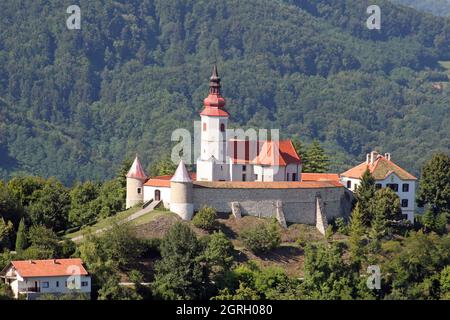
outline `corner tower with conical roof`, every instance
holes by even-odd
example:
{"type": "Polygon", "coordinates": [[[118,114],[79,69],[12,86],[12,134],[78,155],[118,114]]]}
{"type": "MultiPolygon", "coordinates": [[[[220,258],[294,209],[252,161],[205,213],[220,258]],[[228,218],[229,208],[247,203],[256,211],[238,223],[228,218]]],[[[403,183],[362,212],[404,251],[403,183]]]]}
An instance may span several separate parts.
{"type": "Polygon", "coordinates": [[[217,65],[214,64],[210,81],[210,87],[208,97],[204,99],[204,106],[203,110],[200,114],[201,118],[201,144],[200,157],[197,161],[197,180],[202,181],[212,181],[229,180],[229,170],[226,164],[227,154],[227,141],[226,133],[229,114],[225,108],[226,103],[221,94],[221,80],[218,73],[217,65]]]}
{"type": "Polygon", "coordinates": [[[180,161],[176,171],[170,182],[171,198],[170,206],[170,210],[180,216],[184,220],[191,220],[193,216],[194,211],[193,196],[193,183],[187,171],[183,161],[180,161]]]}
{"type": "Polygon", "coordinates": [[[139,160],[138,155],[136,155],[132,165],[126,176],[127,191],[126,196],[126,207],[127,209],[139,204],[143,203],[144,195],[144,191],[143,187],[147,177],[139,160]]]}

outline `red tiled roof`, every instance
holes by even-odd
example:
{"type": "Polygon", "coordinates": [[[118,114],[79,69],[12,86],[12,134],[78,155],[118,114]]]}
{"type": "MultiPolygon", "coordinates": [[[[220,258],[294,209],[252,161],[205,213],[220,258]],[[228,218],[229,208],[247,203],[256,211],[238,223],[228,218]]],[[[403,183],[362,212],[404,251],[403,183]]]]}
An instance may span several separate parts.
{"type": "MultiPolygon", "coordinates": [[[[170,175],[166,175],[162,176],[157,176],[149,179],[144,185],[144,186],[159,187],[170,187],[170,179],[174,176],[170,175]]],[[[194,181],[196,178],[196,173],[189,172],[191,179],[192,180],[194,181]]]]}
{"type": "Polygon", "coordinates": [[[300,164],[301,160],[296,151],[291,141],[292,140],[282,140],[277,142],[273,141],[252,141],[254,146],[250,144],[250,141],[240,140],[231,140],[230,143],[229,154],[234,164],[248,164],[246,163],[265,165],[274,165],[285,166],[288,164],[300,164]],[[251,147],[256,149],[251,151],[251,147]]]}
{"type": "Polygon", "coordinates": [[[334,173],[302,173],[301,176],[302,181],[339,181],[339,175],[334,173]]]}
{"type": "Polygon", "coordinates": [[[84,267],[81,259],[53,259],[51,260],[36,260],[16,261],[12,261],[11,264],[16,270],[18,274],[22,277],[47,277],[60,276],[83,275],[88,275],[88,273],[84,267]]]}
{"type": "Polygon", "coordinates": [[[264,182],[258,182],[224,181],[193,181],[194,187],[201,188],[218,188],[231,189],[235,188],[244,189],[313,189],[324,188],[345,187],[337,181],[290,181],[264,182]]]}
{"type": "Polygon", "coordinates": [[[361,177],[368,167],[369,170],[376,180],[383,180],[392,173],[395,173],[400,179],[407,180],[417,180],[417,178],[391,161],[387,159],[381,155],[379,155],[372,165],[371,163],[364,162],[352,168],[341,174],[341,176],[358,179],[361,177]]]}

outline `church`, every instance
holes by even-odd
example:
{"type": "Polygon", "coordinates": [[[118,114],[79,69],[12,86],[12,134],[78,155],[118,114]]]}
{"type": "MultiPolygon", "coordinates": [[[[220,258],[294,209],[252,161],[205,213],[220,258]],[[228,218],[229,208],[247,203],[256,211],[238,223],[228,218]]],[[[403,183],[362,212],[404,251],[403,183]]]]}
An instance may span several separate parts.
{"type": "Polygon", "coordinates": [[[315,225],[321,233],[325,233],[328,221],[339,216],[347,217],[351,211],[353,196],[339,180],[339,176],[332,174],[306,174],[302,177],[302,162],[293,145],[291,140],[228,139],[226,133],[230,115],[226,108],[226,102],[221,93],[221,81],[215,64],[211,74],[209,94],[204,100],[203,109],[200,113],[201,123],[201,134],[200,155],[196,165],[196,173],[188,172],[182,160],[173,176],[147,177],[137,155],[127,175],[127,195],[126,204],[127,208],[142,204],[146,206],[150,202],[159,202],[185,220],[190,220],[196,211],[205,206],[214,207],[218,212],[231,213],[237,218],[243,215],[251,215],[261,217],[275,217],[283,227],[290,223],[301,223],[315,225]]]}

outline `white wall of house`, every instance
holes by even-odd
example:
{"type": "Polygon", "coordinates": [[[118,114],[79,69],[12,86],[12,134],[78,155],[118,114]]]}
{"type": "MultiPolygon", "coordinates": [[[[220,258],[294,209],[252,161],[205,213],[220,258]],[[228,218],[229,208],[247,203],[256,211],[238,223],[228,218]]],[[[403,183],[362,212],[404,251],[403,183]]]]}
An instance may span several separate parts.
{"type": "Polygon", "coordinates": [[[356,191],[356,187],[359,186],[360,182],[360,179],[344,177],[342,177],[340,178],[341,184],[342,184],[348,189],[351,191],[355,192],[356,191]]]}
{"type": "MultiPolygon", "coordinates": [[[[388,187],[389,184],[393,185],[397,185],[397,190],[396,192],[400,199],[402,212],[406,216],[409,221],[414,222],[415,200],[416,184],[416,180],[403,180],[398,177],[395,173],[392,173],[382,180],[376,180],[375,184],[378,184],[378,187],[384,188],[388,187]],[[404,185],[407,185],[407,187],[404,190],[404,185]]],[[[356,187],[360,185],[360,179],[341,177],[341,183],[350,190],[354,192],[356,191],[356,187]]]]}
{"type": "Polygon", "coordinates": [[[152,199],[155,199],[155,191],[158,190],[160,191],[160,199],[163,201],[164,207],[169,208],[171,197],[170,187],[162,187],[144,186],[144,203],[152,199]]]}
{"type": "MultiPolygon", "coordinates": [[[[17,274],[16,279],[11,282],[10,286],[14,294],[15,298],[18,298],[19,294],[24,294],[38,287],[40,293],[54,293],[65,294],[71,292],[70,287],[66,287],[66,281],[70,281],[69,276],[51,277],[37,277],[23,278],[17,274]]],[[[91,280],[90,276],[80,276],[79,280],[75,280],[75,286],[76,292],[90,294],[91,290],[91,280]]]]}
{"type": "Polygon", "coordinates": [[[254,168],[254,173],[256,176],[256,181],[263,181],[267,182],[276,181],[285,181],[286,166],[269,166],[255,165],[254,168]]]}

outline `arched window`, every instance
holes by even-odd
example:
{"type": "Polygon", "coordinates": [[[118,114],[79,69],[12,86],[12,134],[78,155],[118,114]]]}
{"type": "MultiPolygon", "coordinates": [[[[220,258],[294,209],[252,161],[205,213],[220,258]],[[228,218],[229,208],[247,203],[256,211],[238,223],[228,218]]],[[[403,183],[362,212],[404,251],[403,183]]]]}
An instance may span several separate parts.
{"type": "Polygon", "coordinates": [[[225,131],[225,125],[226,124],[222,123],[220,125],[220,131],[223,132],[225,131]]]}
{"type": "Polygon", "coordinates": [[[207,127],[207,124],[205,123],[203,123],[203,131],[206,131],[207,127]]]}

